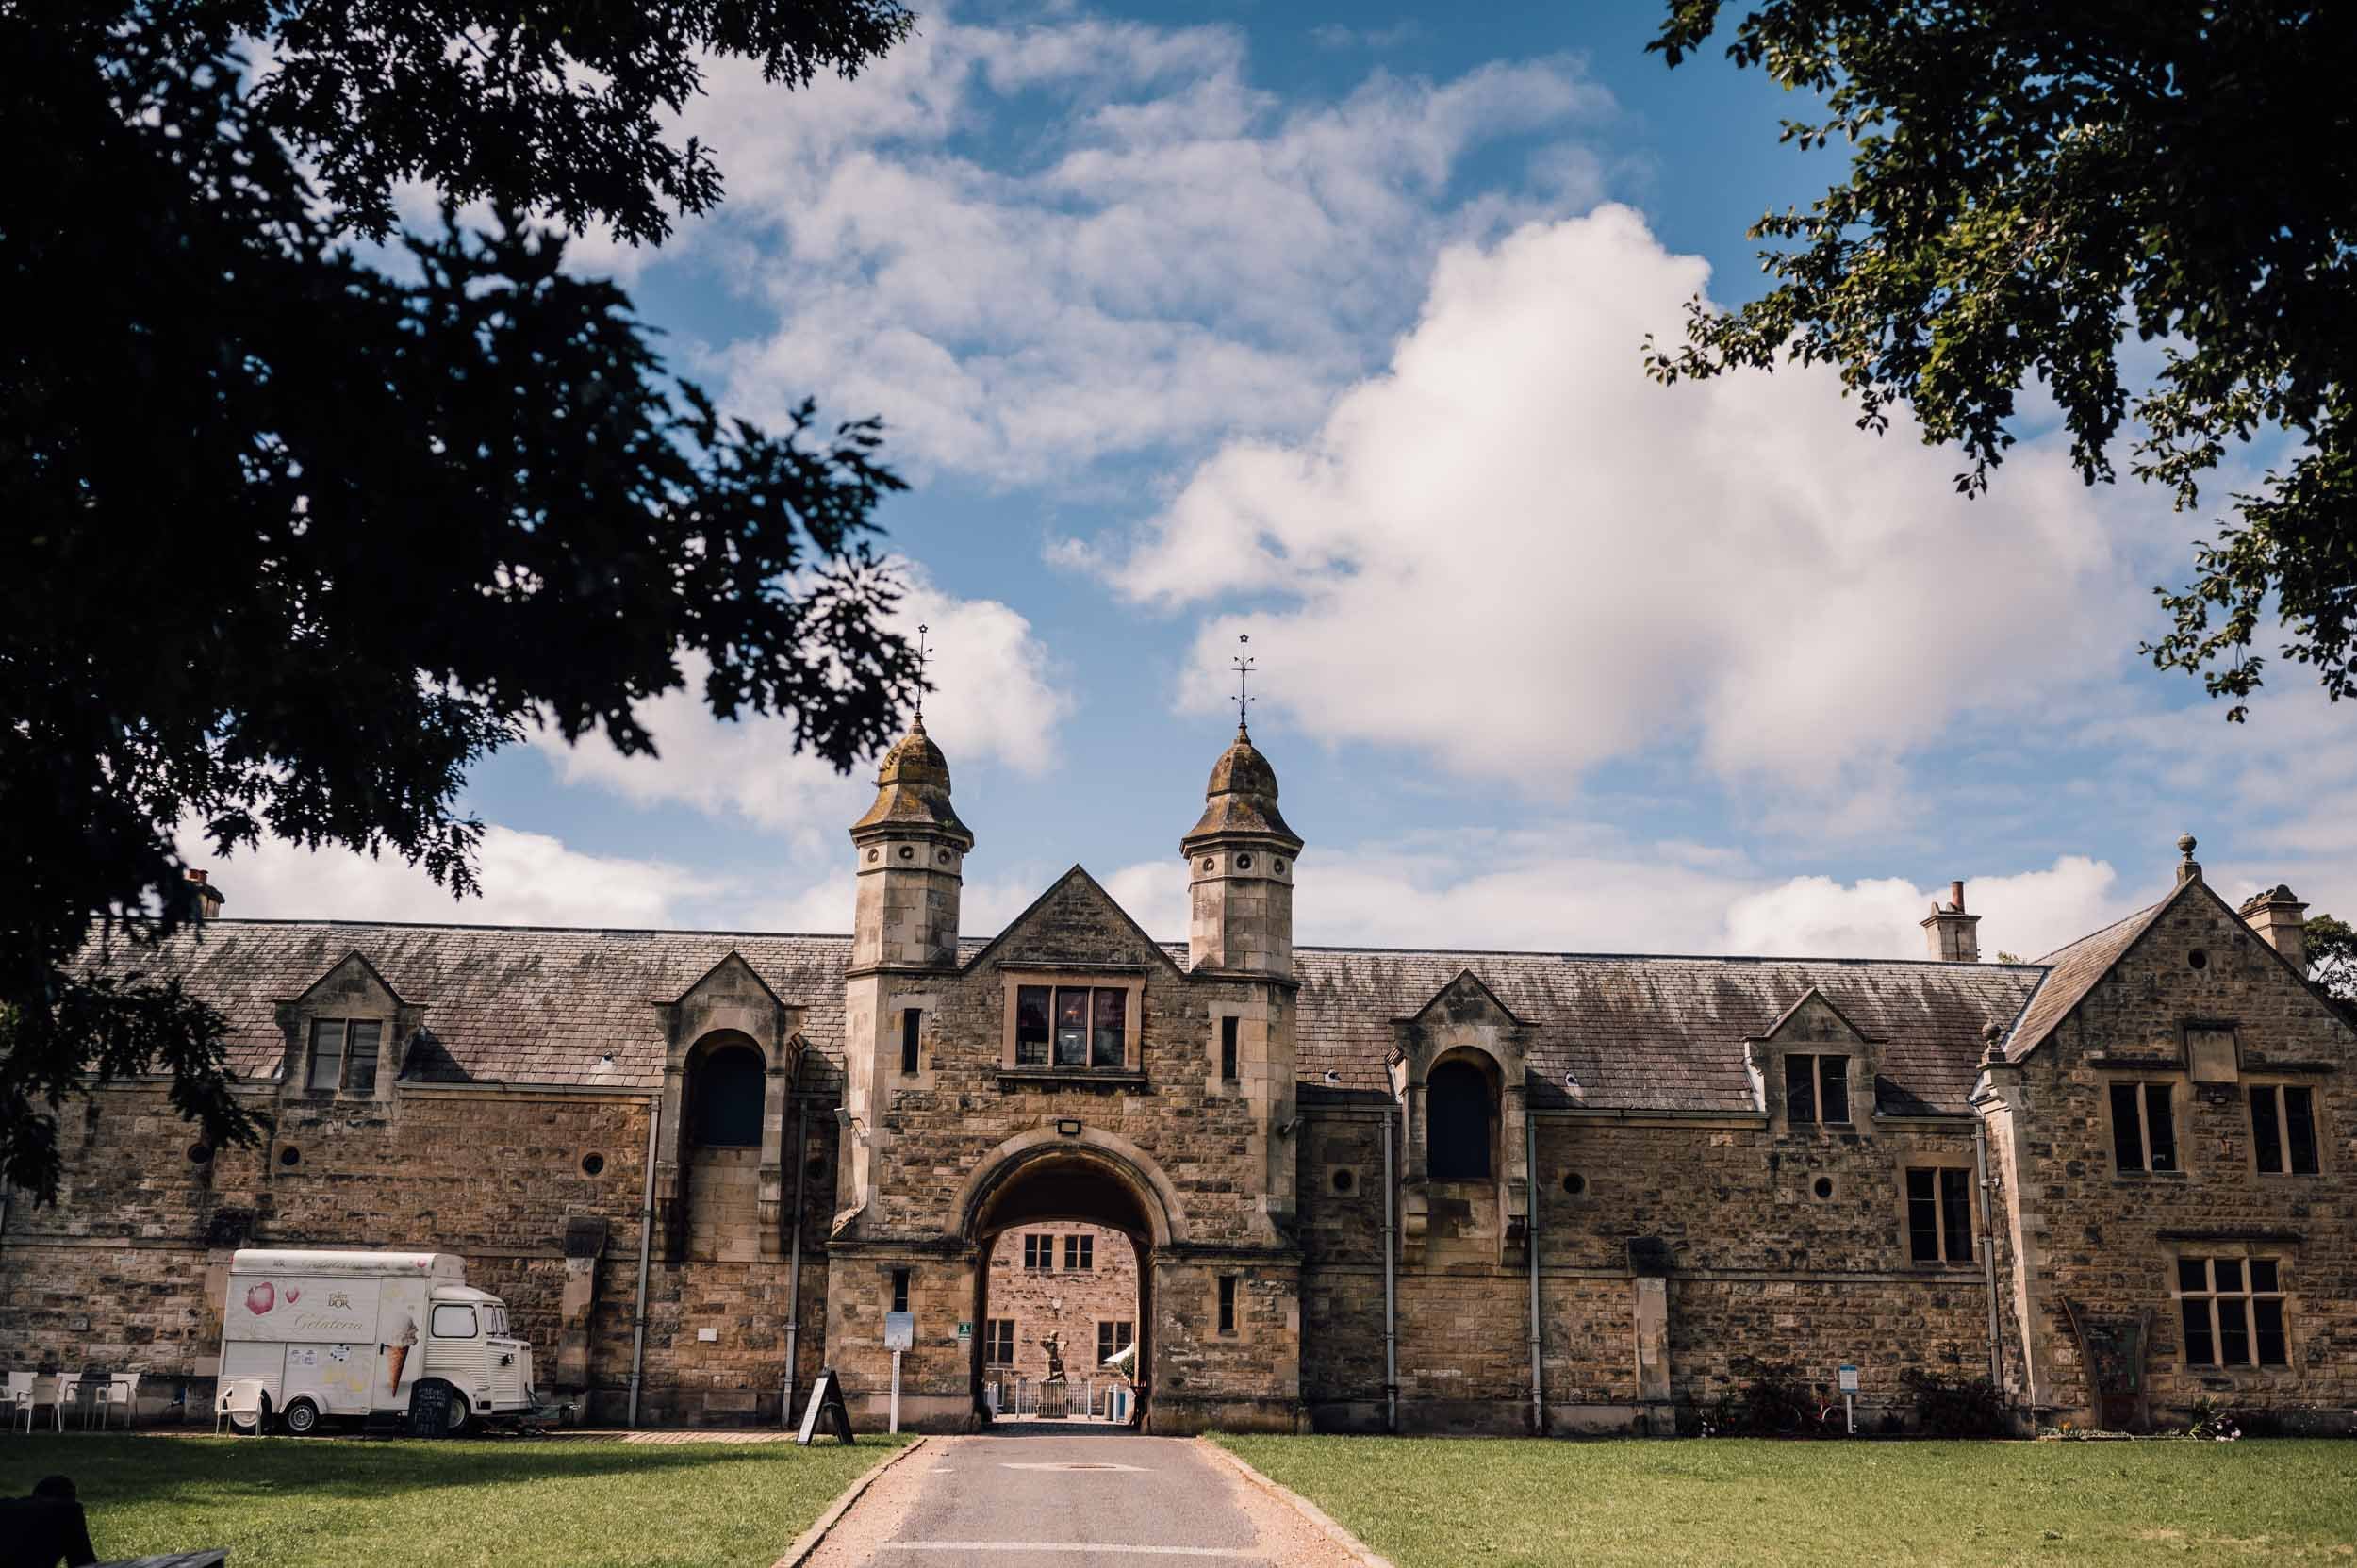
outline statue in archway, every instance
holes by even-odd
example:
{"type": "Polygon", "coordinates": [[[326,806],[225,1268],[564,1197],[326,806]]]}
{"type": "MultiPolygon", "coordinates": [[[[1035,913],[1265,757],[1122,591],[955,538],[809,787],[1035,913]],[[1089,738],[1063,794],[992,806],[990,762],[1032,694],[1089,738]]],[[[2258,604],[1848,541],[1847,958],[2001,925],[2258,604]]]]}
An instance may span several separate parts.
{"type": "Polygon", "coordinates": [[[1061,1336],[1059,1331],[1053,1330],[1037,1342],[1046,1353],[1047,1368],[1043,1383],[1061,1384],[1067,1380],[1061,1347],[1061,1336]]]}

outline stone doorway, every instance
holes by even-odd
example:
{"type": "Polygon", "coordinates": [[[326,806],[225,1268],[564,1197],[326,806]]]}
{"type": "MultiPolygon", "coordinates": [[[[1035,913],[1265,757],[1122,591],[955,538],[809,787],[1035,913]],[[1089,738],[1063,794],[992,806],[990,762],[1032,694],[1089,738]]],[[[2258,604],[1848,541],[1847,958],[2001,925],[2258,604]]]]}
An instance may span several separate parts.
{"type": "Polygon", "coordinates": [[[993,1411],[1005,1425],[1073,1420],[1106,1429],[1108,1398],[1125,1380],[1102,1368],[1097,1351],[1110,1324],[1129,1326],[1128,1427],[1144,1430],[1151,1400],[1153,1233],[1146,1197],[1132,1174],[1084,1147],[1034,1148],[1002,1172],[974,1209],[975,1284],[972,1391],[976,1411],[993,1411]],[[1057,1334],[1066,1381],[1048,1385],[1044,1337],[1057,1334]]]}

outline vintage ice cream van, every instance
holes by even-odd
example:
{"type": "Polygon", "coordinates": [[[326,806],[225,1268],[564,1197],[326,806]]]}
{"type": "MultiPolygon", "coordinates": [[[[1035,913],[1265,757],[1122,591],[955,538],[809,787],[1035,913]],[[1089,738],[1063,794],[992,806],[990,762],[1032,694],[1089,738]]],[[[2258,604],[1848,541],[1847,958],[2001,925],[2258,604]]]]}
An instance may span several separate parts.
{"type": "Polygon", "coordinates": [[[510,1421],[533,1414],[536,1403],[529,1345],[511,1334],[503,1302],[465,1283],[464,1260],[453,1254],[242,1249],[234,1254],[224,1312],[220,1378],[258,1380],[265,1401],[260,1422],[303,1436],[337,1420],[409,1417],[412,1410],[443,1409],[448,1430],[457,1432],[479,1421],[510,1421]]]}

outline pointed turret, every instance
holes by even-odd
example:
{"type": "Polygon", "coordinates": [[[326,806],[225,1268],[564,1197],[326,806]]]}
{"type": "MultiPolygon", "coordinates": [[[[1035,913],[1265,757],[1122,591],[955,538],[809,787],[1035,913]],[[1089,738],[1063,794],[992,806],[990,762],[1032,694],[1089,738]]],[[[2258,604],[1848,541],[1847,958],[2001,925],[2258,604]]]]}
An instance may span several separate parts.
{"type": "Polygon", "coordinates": [[[975,839],[952,807],[949,767],[942,751],[925,732],[920,711],[907,734],[887,751],[879,769],[876,801],[849,830],[857,856],[858,887],[852,967],[940,967],[955,964],[964,859],[975,839]]]}
{"type": "Polygon", "coordinates": [[[1192,903],[1191,959],[1194,969],[1291,978],[1292,970],[1292,890],[1294,861],[1304,844],[1280,815],[1276,773],[1241,722],[1234,741],[1214,765],[1208,785],[1205,810],[1180,844],[1189,863],[1192,903]]]}

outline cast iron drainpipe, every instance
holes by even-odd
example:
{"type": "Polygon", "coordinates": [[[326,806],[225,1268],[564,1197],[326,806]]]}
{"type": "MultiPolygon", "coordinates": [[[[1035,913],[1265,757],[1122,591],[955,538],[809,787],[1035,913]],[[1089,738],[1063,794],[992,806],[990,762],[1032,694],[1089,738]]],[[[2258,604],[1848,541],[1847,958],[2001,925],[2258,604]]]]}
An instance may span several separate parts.
{"type": "Polygon", "coordinates": [[[1989,1175],[1985,1118],[1975,1117],[1975,1149],[1978,1183],[1982,1199],[1982,1228],[1981,1247],[1987,1300],[1991,1389],[2002,1389],[2002,1352],[2000,1333],[2000,1311],[1995,1255],[1994,1184],[1989,1175]]]}
{"type": "Polygon", "coordinates": [[[1538,1224],[1540,1185],[1536,1154],[1536,1119],[1525,1101],[1525,1156],[1526,1207],[1525,1236],[1529,1273],[1529,1340],[1532,1395],[1532,1435],[1545,1436],[1545,1423],[1541,1381],[1541,1297],[1539,1235],[1538,1224]]]}
{"type": "Polygon", "coordinates": [[[1386,1104],[1382,1141],[1384,1204],[1383,1258],[1384,1320],[1384,1357],[1387,1432],[1396,1434],[1399,1429],[1394,1291],[1394,1258],[1396,1240],[1393,1107],[1386,1104]]]}
{"type": "Polygon", "coordinates": [[[789,1093],[795,1100],[795,1146],[796,1176],[789,1280],[789,1320],[786,1330],[787,1357],[781,1405],[781,1428],[792,1428],[799,1320],[799,1277],[802,1249],[802,1232],[807,1168],[806,1110],[799,1096],[799,1072],[804,1051],[796,1050],[789,1079],[789,1093]]]}
{"type": "Polygon", "coordinates": [[[637,1428],[643,1366],[651,1249],[654,1180],[662,1103],[660,1089],[650,1100],[650,1127],[646,1154],[638,1254],[638,1267],[633,1324],[633,1342],[626,1426],[637,1428]]]}

